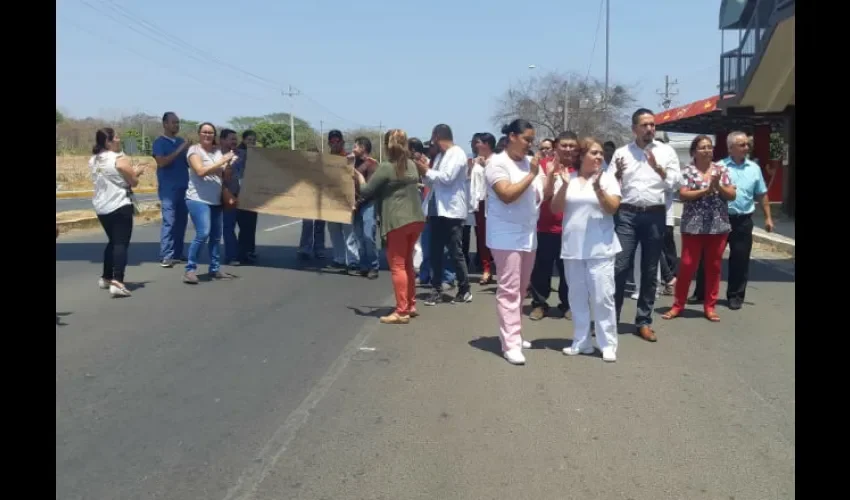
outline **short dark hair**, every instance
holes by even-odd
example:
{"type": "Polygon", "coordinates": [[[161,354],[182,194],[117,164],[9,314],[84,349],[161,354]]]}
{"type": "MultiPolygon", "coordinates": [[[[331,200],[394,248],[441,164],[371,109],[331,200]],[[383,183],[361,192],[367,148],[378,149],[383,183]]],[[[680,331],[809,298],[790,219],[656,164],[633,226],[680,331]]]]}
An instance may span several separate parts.
{"type": "Polygon", "coordinates": [[[451,128],[446,124],[437,124],[433,129],[432,134],[432,138],[436,138],[438,140],[446,140],[453,141],[453,134],[451,128]]]}
{"type": "Polygon", "coordinates": [[[364,136],[361,136],[356,138],[354,142],[365,150],[367,154],[371,154],[372,150],[372,144],[370,139],[364,136]]]}
{"type": "Polygon", "coordinates": [[[612,141],[608,140],[610,141],[605,141],[605,143],[603,145],[603,149],[609,147],[616,149],[617,148],[616,144],[612,141]]]}
{"type": "Polygon", "coordinates": [[[256,139],[257,135],[253,130],[249,129],[243,132],[241,136],[243,140],[249,137],[254,137],[256,139]]]}
{"type": "Polygon", "coordinates": [[[169,117],[173,116],[176,118],[177,116],[175,112],[169,111],[167,112],[165,112],[162,117],[162,122],[165,123],[168,119],[169,117]]]}
{"type": "Polygon", "coordinates": [[[238,133],[234,130],[229,128],[226,128],[222,129],[219,136],[221,139],[225,139],[231,135],[234,135],[238,133]]]}
{"type": "Polygon", "coordinates": [[[333,129],[328,132],[327,140],[329,141],[334,138],[336,138],[340,140],[341,141],[345,140],[341,131],[337,129],[333,129]]]}
{"type": "Polygon", "coordinates": [[[558,134],[556,140],[558,143],[562,140],[573,140],[578,141],[578,137],[576,133],[572,131],[566,130],[568,131],[563,131],[558,134]]]}
{"type": "Polygon", "coordinates": [[[554,141],[554,139],[547,137],[543,139],[538,143],[542,144],[544,142],[548,142],[553,143],[554,141]]]}
{"type": "Polygon", "coordinates": [[[632,116],[632,125],[637,125],[639,122],[640,117],[646,114],[653,115],[655,114],[650,109],[644,108],[640,108],[634,112],[632,116]]]}
{"type": "Polygon", "coordinates": [[[426,149],[424,145],[420,139],[414,137],[408,140],[408,148],[411,152],[416,153],[424,154],[426,149]]]}
{"type": "Polygon", "coordinates": [[[496,140],[494,136],[488,132],[478,133],[478,140],[482,143],[487,145],[491,150],[495,150],[496,146],[496,140]]]}
{"type": "Polygon", "coordinates": [[[496,153],[501,153],[509,142],[509,140],[507,136],[502,136],[497,142],[494,151],[496,153]]]}

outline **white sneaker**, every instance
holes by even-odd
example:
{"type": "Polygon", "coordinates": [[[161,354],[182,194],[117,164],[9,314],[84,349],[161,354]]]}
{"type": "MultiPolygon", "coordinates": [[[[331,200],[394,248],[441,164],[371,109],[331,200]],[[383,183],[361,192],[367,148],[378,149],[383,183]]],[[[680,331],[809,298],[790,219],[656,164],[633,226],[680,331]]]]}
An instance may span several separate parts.
{"type": "Polygon", "coordinates": [[[105,280],[103,278],[99,278],[97,284],[98,282],[98,287],[101,289],[106,290],[110,288],[110,283],[109,283],[105,280]]]}
{"type": "Polygon", "coordinates": [[[113,298],[127,297],[131,296],[131,294],[126,288],[113,285],[110,285],[109,288],[110,293],[113,298]]]}
{"type": "Polygon", "coordinates": [[[524,340],[522,342],[522,348],[525,349],[531,349],[532,347],[532,345],[530,341],[524,340]]]}
{"type": "Polygon", "coordinates": [[[584,354],[586,355],[594,353],[594,347],[587,347],[580,349],[576,346],[570,346],[562,349],[562,354],[569,356],[574,356],[580,354],[584,354]]]}
{"type": "Polygon", "coordinates": [[[616,354],[613,348],[607,348],[602,350],[602,355],[603,361],[608,362],[616,362],[616,354]]]}
{"type": "Polygon", "coordinates": [[[634,300],[638,300],[639,296],[639,292],[635,291],[631,296],[631,299],[634,300]]]}
{"type": "Polygon", "coordinates": [[[510,363],[514,365],[525,365],[526,361],[521,349],[512,349],[503,353],[506,360],[510,363]]]}

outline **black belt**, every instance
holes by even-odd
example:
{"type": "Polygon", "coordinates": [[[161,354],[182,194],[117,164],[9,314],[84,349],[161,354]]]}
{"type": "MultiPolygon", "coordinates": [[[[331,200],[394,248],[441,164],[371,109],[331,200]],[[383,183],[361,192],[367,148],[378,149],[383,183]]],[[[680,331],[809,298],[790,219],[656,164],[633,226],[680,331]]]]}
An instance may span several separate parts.
{"type": "Polygon", "coordinates": [[[642,213],[647,212],[647,213],[662,212],[666,213],[666,206],[662,204],[663,205],[656,205],[648,206],[644,207],[630,204],[621,203],[619,207],[620,209],[632,212],[642,213]]]}
{"type": "Polygon", "coordinates": [[[740,219],[751,218],[753,214],[749,213],[750,214],[729,214],[730,219],[732,218],[736,219],[740,219]]]}

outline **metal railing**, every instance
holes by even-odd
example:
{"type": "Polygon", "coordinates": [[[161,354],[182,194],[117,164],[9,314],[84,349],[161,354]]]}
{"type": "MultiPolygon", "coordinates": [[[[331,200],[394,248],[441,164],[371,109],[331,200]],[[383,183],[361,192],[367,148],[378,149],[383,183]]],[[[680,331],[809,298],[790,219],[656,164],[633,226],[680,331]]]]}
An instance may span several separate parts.
{"type": "Polygon", "coordinates": [[[721,54],[719,91],[720,97],[738,94],[745,83],[747,75],[754,62],[755,58],[760,55],[766,37],[772,30],[771,20],[776,12],[792,4],[795,0],[757,0],[753,13],[743,33],[738,47],[721,54]]]}

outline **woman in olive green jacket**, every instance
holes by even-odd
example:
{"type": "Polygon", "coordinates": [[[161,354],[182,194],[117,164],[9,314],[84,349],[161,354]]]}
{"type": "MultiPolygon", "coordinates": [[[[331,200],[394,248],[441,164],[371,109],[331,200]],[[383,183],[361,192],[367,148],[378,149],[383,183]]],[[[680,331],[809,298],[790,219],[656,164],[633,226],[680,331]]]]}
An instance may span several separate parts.
{"type": "Polygon", "coordinates": [[[394,324],[408,324],[411,317],[417,317],[415,293],[415,273],[413,261],[414,247],[424,227],[425,219],[421,206],[421,197],[418,189],[419,175],[408,148],[407,134],[401,129],[392,129],[387,132],[384,138],[388,161],[382,162],[367,184],[361,174],[355,170],[355,176],[359,182],[358,204],[375,200],[382,240],[384,240],[396,299],[396,309],[390,314],[380,318],[381,323],[394,324]]]}

